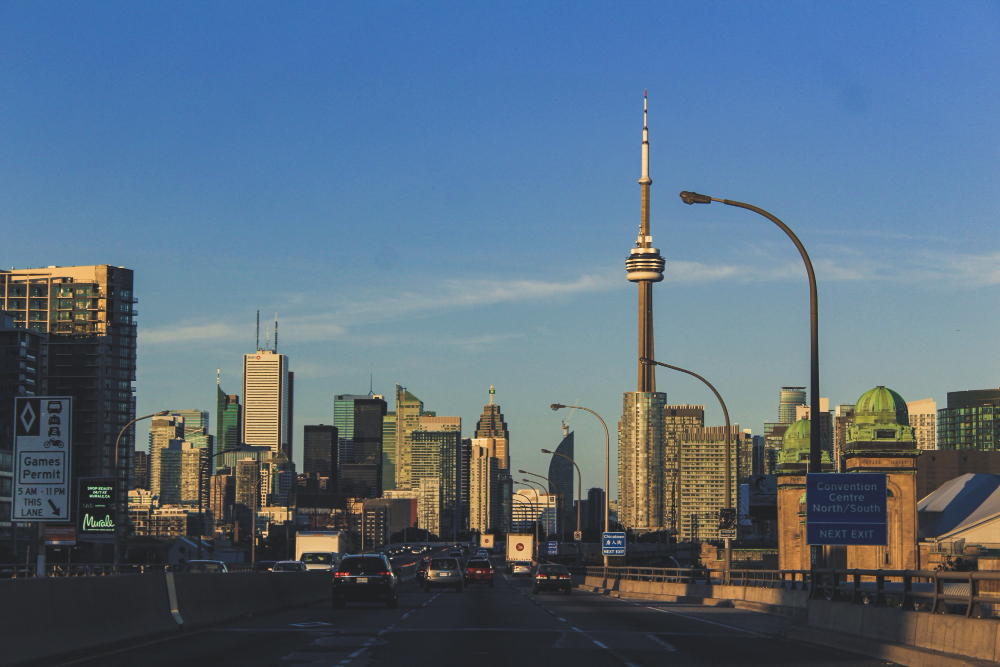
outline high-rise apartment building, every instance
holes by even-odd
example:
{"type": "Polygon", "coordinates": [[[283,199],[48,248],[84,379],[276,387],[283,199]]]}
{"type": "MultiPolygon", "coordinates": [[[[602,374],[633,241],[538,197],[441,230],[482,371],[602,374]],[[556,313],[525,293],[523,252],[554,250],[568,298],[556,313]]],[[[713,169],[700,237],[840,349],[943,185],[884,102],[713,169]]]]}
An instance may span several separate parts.
{"type": "MultiPolygon", "coordinates": [[[[214,454],[237,449],[242,442],[241,433],[241,407],[238,394],[228,395],[221,388],[221,378],[217,376],[217,404],[216,409],[217,419],[214,454]]],[[[216,460],[216,468],[220,467],[218,460],[216,460]]]]}
{"type": "Polygon", "coordinates": [[[796,422],[796,407],[807,405],[806,392],[806,387],[782,387],[780,392],[779,413],[778,423],[789,424],[796,422]]]}
{"type": "Polygon", "coordinates": [[[502,519],[502,488],[500,484],[501,469],[498,458],[492,455],[487,447],[470,443],[469,488],[469,528],[481,534],[500,530],[502,519]]]}
{"type": "Polygon", "coordinates": [[[133,452],[132,473],[132,488],[149,490],[149,456],[147,452],[138,450],[133,452]]]}
{"type": "Polygon", "coordinates": [[[183,418],[176,416],[153,417],[150,423],[149,437],[149,488],[153,496],[161,496],[160,483],[161,476],[160,469],[161,463],[160,452],[168,447],[172,441],[184,441],[184,422],[183,418]]]}
{"type": "Polygon", "coordinates": [[[642,148],[642,173],[639,181],[641,198],[639,234],[626,262],[627,279],[638,284],[638,329],[637,390],[624,394],[622,416],[618,426],[618,472],[620,513],[619,518],[624,527],[639,531],[656,530],[664,527],[664,435],[663,410],[667,399],[666,394],[656,390],[655,366],[643,362],[655,359],[654,340],[652,286],[663,279],[664,260],[653,245],[650,227],[650,187],[648,126],[644,98],[644,120],[642,148]]]}
{"type": "Polygon", "coordinates": [[[209,483],[210,489],[209,507],[216,525],[228,525],[233,523],[233,509],[235,502],[235,476],[230,469],[226,469],[212,476],[209,483]]]}
{"type": "Polygon", "coordinates": [[[320,425],[305,425],[303,441],[303,472],[307,475],[315,475],[332,479],[334,489],[338,475],[337,465],[338,457],[339,436],[338,427],[331,425],[318,424],[320,425]]]}
{"type": "Polygon", "coordinates": [[[664,454],[665,481],[664,486],[664,509],[663,513],[666,527],[676,535],[680,518],[680,436],[687,428],[704,427],[705,405],[688,405],[664,405],[664,435],[665,439],[664,454]]]}
{"type": "MultiPolygon", "coordinates": [[[[719,511],[726,506],[725,481],[725,426],[715,427],[689,428],[681,433],[680,458],[681,462],[679,539],[687,541],[719,540],[719,511]]],[[[731,447],[729,464],[731,479],[730,498],[733,509],[738,507],[738,487],[740,467],[740,458],[750,458],[752,448],[752,437],[734,424],[730,426],[731,447]]]]}
{"type": "Polygon", "coordinates": [[[206,447],[211,453],[214,449],[214,437],[210,433],[209,412],[198,410],[173,410],[168,414],[182,418],[183,422],[184,433],[183,438],[198,447],[206,447]]]}
{"type": "Polygon", "coordinates": [[[921,450],[933,450],[937,448],[937,412],[936,403],[931,397],[915,401],[907,402],[910,423],[917,441],[917,448],[921,450]]]}
{"type": "Polygon", "coordinates": [[[489,391],[490,397],[490,403],[486,405],[477,423],[474,438],[494,438],[494,451],[493,455],[499,459],[501,467],[508,470],[510,466],[509,445],[509,433],[500,406],[495,403],[495,390],[492,384],[489,391]]]}
{"type": "Polygon", "coordinates": [[[1000,450],[1000,388],[951,392],[947,396],[947,408],[938,410],[938,448],[944,450],[966,449],[985,451],[993,451],[1000,450]]]}
{"type": "Polygon", "coordinates": [[[158,478],[156,482],[160,505],[198,505],[200,495],[202,506],[207,508],[209,501],[209,482],[206,470],[208,465],[209,449],[195,445],[187,441],[171,439],[167,447],[158,450],[158,478]]]}
{"type": "Polygon", "coordinates": [[[245,444],[270,447],[273,453],[281,449],[290,458],[289,406],[290,396],[288,374],[288,356],[269,350],[259,350],[252,354],[244,355],[242,434],[245,444]]]}
{"type": "MultiPolygon", "coordinates": [[[[16,326],[48,335],[48,395],[73,397],[74,431],[72,462],[74,478],[114,475],[115,447],[120,432],[135,416],[136,330],[132,270],[108,265],[93,265],[0,271],[0,309],[10,311],[16,326]]],[[[127,469],[134,446],[134,427],[128,429],[118,442],[120,504],[125,507],[131,474],[127,469]]]]}

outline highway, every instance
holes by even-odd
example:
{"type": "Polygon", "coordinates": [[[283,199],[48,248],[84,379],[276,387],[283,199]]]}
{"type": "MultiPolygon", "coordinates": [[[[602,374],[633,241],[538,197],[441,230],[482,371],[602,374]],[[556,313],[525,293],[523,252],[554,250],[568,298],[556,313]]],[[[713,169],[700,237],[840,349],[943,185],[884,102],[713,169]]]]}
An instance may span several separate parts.
{"type": "Polygon", "coordinates": [[[886,662],[776,638],[784,621],[777,617],[738,610],[658,602],[626,601],[576,590],[569,596],[558,593],[531,594],[528,578],[513,580],[498,568],[495,587],[471,586],[460,594],[448,589],[425,593],[414,581],[402,585],[399,608],[389,609],[373,604],[351,604],[337,611],[328,603],[300,607],[213,627],[183,632],[151,642],[94,651],[58,661],[48,660],[31,665],[94,667],[202,667],[406,667],[466,665],[490,667],[541,665],[548,667],[642,667],[723,665],[807,665],[872,667],[886,662]]]}

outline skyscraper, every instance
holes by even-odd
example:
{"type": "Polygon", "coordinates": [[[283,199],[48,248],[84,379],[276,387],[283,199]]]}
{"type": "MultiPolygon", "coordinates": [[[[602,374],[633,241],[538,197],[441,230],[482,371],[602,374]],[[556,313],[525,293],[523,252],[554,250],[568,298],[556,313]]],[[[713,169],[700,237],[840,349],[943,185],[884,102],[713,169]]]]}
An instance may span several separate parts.
{"type": "Polygon", "coordinates": [[[947,393],[947,408],[938,410],[938,449],[965,449],[987,451],[1000,451],[1000,389],[982,389],[951,392],[947,393]]]}
{"type": "Polygon", "coordinates": [[[259,350],[252,354],[244,355],[243,409],[241,430],[246,444],[269,447],[275,453],[282,448],[288,456],[289,432],[289,403],[288,356],[269,350],[259,350]]]}
{"type": "Polygon", "coordinates": [[[665,479],[664,490],[664,518],[666,527],[675,532],[679,530],[680,514],[680,443],[683,432],[689,428],[704,427],[704,405],[665,405],[664,410],[664,427],[665,431],[664,462],[665,479]]]}
{"type": "MultiPolygon", "coordinates": [[[[549,493],[553,493],[559,496],[562,507],[560,522],[562,530],[557,530],[558,535],[562,535],[565,531],[565,520],[573,515],[572,511],[575,497],[574,491],[575,487],[576,472],[573,464],[574,456],[574,433],[569,431],[564,423],[563,428],[563,436],[550,459],[547,476],[549,481],[547,485],[549,493]]],[[[575,517],[572,522],[575,530],[575,517]]]]}
{"type": "MultiPolygon", "coordinates": [[[[444,431],[431,431],[420,430],[412,432],[412,479],[415,487],[426,483],[422,480],[429,480],[439,494],[437,517],[438,534],[443,537],[452,535],[460,526],[459,499],[461,491],[461,432],[456,430],[444,431]]],[[[424,515],[429,516],[432,511],[428,505],[424,515]]]]}
{"type": "MultiPolygon", "coordinates": [[[[217,421],[214,453],[236,450],[241,443],[241,408],[238,395],[228,395],[221,388],[221,378],[217,374],[217,421]]],[[[220,462],[216,458],[216,468],[220,467],[220,462]]]]}
{"type": "Polygon", "coordinates": [[[416,488],[412,475],[412,433],[420,428],[420,417],[423,412],[423,402],[404,388],[397,384],[396,389],[396,479],[395,488],[401,490],[410,490],[416,488]]]}
{"type": "MultiPolygon", "coordinates": [[[[684,430],[680,435],[680,483],[679,538],[688,541],[719,540],[719,511],[726,506],[725,491],[725,426],[710,427],[692,427],[684,430]]],[[[732,424],[730,428],[731,444],[730,456],[731,494],[731,507],[738,508],[740,458],[749,459],[752,442],[752,436],[740,431],[738,424],[732,424]]]]}
{"type": "Polygon", "coordinates": [[[648,128],[644,98],[644,121],[642,151],[642,174],[639,182],[641,190],[641,213],[639,233],[635,246],[626,260],[627,279],[639,285],[638,352],[638,374],[637,391],[624,393],[622,418],[619,423],[619,520],[624,527],[641,530],[655,530],[663,527],[664,455],[664,431],[663,412],[667,394],[656,391],[655,366],[642,363],[641,358],[655,359],[653,317],[652,284],[663,279],[664,260],[653,246],[650,228],[650,192],[648,128]]]}
{"type": "Polygon", "coordinates": [[[387,411],[387,404],[383,398],[374,394],[362,395],[344,395],[335,395],[334,410],[334,423],[337,428],[339,441],[343,453],[338,452],[341,467],[339,476],[344,492],[353,493],[352,497],[365,498],[380,497],[382,490],[383,435],[383,421],[387,411]],[[345,473],[350,473],[351,479],[345,479],[345,473]]]}
{"type": "Polygon", "coordinates": [[[320,477],[330,478],[332,482],[331,488],[335,488],[338,475],[338,456],[339,434],[336,426],[320,424],[318,425],[305,425],[303,443],[303,471],[306,475],[314,474],[320,477]]]}
{"type": "Polygon", "coordinates": [[[494,438],[493,455],[498,458],[501,468],[506,469],[510,468],[509,443],[509,432],[499,405],[495,404],[495,388],[491,385],[489,392],[490,398],[490,403],[486,405],[477,423],[474,438],[494,438]]]}
{"type": "Polygon", "coordinates": [[[386,412],[383,418],[382,429],[383,446],[382,455],[382,481],[383,491],[396,489],[396,412],[386,412]]]}
{"type": "MultiPolygon", "coordinates": [[[[112,475],[116,458],[114,448],[120,431],[135,415],[136,330],[132,270],[108,265],[93,265],[0,271],[0,309],[11,312],[16,326],[49,334],[49,395],[74,397],[74,433],[72,463],[74,478],[112,475]]],[[[130,475],[127,469],[134,446],[134,427],[128,429],[119,440],[119,503],[126,506],[130,475]]]]}
{"type": "Polygon", "coordinates": [[[211,451],[213,450],[214,438],[209,432],[210,425],[209,420],[209,412],[198,410],[171,410],[170,415],[182,418],[184,431],[183,435],[183,439],[190,442],[197,447],[204,447],[211,451]]]}
{"type": "Polygon", "coordinates": [[[154,417],[150,423],[149,440],[149,467],[150,483],[149,487],[153,496],[161,496],[160,482],[161,478],[160,468],[161,464],[160,452],[168,447],[172,441],[183,441],[184,425],[183,417],[175,416],[154,417]]]}

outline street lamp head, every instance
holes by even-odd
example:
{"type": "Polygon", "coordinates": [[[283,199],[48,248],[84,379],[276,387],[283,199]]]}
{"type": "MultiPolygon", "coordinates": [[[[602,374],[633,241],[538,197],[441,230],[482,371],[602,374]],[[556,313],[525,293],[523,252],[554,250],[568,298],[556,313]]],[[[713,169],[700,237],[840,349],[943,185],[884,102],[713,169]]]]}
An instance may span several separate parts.
{"type": "Polygon", "coordinates": [[[541,451],[542,453],[547,454],[553,454],[553,452],[549,450],[542,448],[541,451]]]}
{"type": "Polygon", "coordinates": [[[555,411],[568,406],[561,404],[553,404],[550,406],[553,411],[555,411]]]}
{"type": "Polygon", "coordinates": [[[639,359],[640,363],[644,364],[645,365],[652,365],[654,364],[653,360],[650,359],[646,357],[640,357],[639,359]]]}
{"type": "Polygon", "coordinates": [[[713,199],[709,196],[687,191],[682,191],[680,194],[681,199],[687,204],[710,204],[713,199]]]}
{"type": "Polygon", "coordinates": [[[518,473],[521,474],[530,474],[526,472],[528,471],[522,470],[518,470],[518,473]]]}
{"type": "Polygon", "coordinates": [[[157,417],[166,416],[170,414],[170,410],[164,410],[154,414],[153,416],[157,417]]]}

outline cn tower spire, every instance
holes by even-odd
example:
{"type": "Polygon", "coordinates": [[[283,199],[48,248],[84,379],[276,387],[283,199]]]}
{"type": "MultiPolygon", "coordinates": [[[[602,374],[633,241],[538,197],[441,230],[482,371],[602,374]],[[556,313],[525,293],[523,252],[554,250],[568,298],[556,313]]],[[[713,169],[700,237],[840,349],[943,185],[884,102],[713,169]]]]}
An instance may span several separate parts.
{"type": "MultiPolygon", "coordinates": [[[[639,284],[639,350],[639,358],[655,359],[653,334],[652,283],[662,281],[665,263],[657,249],[653,247],[650,226],[650,188],[652,181],[649,174],[648,105],[648,96],[644,91],[644,121],[642,147],[642,173],[639,181],[641,192],[641,214],[639,235],[635,245],[626,261],[627,276],[628,280],[639,284]]],[[[637,392],[656,392],[654,366],[642,364],[640,360],[638,364],[638,377],[637,392]]]]}

